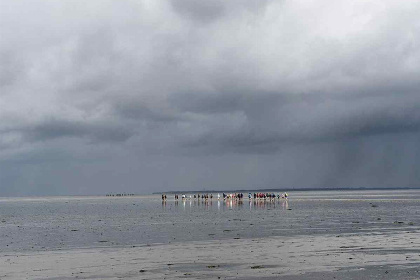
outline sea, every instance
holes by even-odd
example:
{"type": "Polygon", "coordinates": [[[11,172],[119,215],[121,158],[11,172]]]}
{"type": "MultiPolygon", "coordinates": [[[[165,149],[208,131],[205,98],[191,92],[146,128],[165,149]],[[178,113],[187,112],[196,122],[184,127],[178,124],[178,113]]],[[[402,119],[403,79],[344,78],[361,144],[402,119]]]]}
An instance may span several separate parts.
{"type": "Polygon", "coordinates": [[[420,190],[345,190],[289,191],[289,200],[261,201],[249,200],[245,192],[243,201],[218,201],[216,197],[207,202],[195,199],[175,201],[173,195],[168,195],[167,201],[163,203],[160,195],[113,197],[104,196],[0,198],[0,251],[5,252],[21,252],[77,249],[81,248],[143,246],[184,242],[246,238],[283,237],[305,235],[338,235],[348,233],[387,233],[418,230],[420,225],[420,190]]]}

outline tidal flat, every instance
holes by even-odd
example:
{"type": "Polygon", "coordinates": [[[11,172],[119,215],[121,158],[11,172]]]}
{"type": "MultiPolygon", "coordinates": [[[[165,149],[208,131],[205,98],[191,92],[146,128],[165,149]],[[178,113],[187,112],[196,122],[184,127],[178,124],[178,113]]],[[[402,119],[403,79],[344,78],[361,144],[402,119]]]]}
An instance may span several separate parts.
{"type": "Polygon", "coordinates": [[[162,203],[159,196],[107,197],[76,197],[0,198],[0,279],[183,279],[393,279],[420,279],[420,190],[376,190],[356,191],[313,191],[289,192],[289,200],[263,201],[250,201],[245,197],[242,202],[213,200],[207,202],[195,200],[175,201],[168,194],[168,200],[162,203]]]}

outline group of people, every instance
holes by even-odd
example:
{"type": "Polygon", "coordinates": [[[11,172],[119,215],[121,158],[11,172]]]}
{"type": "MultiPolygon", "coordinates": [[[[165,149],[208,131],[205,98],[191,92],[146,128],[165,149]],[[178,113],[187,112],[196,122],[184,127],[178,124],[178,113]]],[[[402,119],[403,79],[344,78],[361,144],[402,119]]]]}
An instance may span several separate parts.
{"type": "Polygon", "coordinates": [[[243,193],[233,193],[227,194],[223,193],[222,196],[223,194],[223,200],[242,200],[244,196],[243,193]]]}
{"type": "MultiPolygon", "coordinates": [[[[277,198],[278,199],[286,199],[288,198],[288,194],[286,192],[282,194],[269,193],[253,193],[253,198],[262,200],[261,199],[265,200],[270,199],[268,200],[273,200],[277,198]]],[[[251,193],[248,194],[249,199],[251,199],[251,193]]]]}
{"type": "MultiPolygon", "coordinates": [[[[213,199],[213,194],[203,194],[197,193],[199,194],[190,195],[188,196],[184,194],[181,195],[181,199],[183,200],[192,199],[211,200],[213,199]]],[[[177,194],[175,194],[175,200],[179,200],[179,195],[177,194]]],[[[219,196],[220,198],[220,195],[219,196]]]]}
{"type": "MultiPolygon", "coordinates": [[[[250,200],[254,199],[255,200],[267,200],[284,199],[288,199],[288,195],[286,192],[282,194],[268,193],[248,193],[248,199],[250,200]]],[[[202,194],[198,193],[199,194],[189,195],[182,194],[181,197],[182,200],[193,200],[191,199],[205,200],[205,201],[214,199],[213,198],[213,194],[211,193],[202,194]]],[[[224,200],[242,200],[245,194],[241,193],[229,193],[231,194],[222,193],[222,197],[219,192],[217,195],[217,200],[221,200],[221,198],[224,200]]],[[[166,194],[162,194],[162,201],[166,201],[167,198],[166,194]]],[[[180,198],[178,194],[174,195],[175,200],[176,202],[180,198]]]]}

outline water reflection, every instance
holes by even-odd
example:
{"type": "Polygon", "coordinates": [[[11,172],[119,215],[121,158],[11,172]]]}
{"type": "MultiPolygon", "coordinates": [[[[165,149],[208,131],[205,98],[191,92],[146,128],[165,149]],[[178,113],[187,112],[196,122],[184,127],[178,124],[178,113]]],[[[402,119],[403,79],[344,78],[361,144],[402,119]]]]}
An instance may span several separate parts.
{"type": "Polygon", "coordinates": [[[0,228],[0,250],[7,251],[37,250],[105,246],[161,243],[177,241],[185,242],[231,238],[253,238],[273,236],[288,236],[322,234],[329,235],[353,234],[368,232],[390,234],[395,232],[420,230],[420,216],[419,212],[420,190],[406,191],[358,191],[345,192],[339,191],[311,191],[294,193],[290,201],[276,198],[275,201],[243,198],[241,202],[217,199],[217,195],[210,199],[188,199],[175,201],[173,195],[160,205],[160,195],[140,197],[84,198],[77,197],[53,198],[14,198],[8,199],[0,198],[0,213],[2,224],[0,228]],[[102,244],[100,240],[109,240],[110,242],[102,244]],[[295,211],[286,211],[291,208],[295,211]]]}
{"type": "Polygon", "coordinates": [[[289,209],[289,205],[288,200],[284,200],[282,203],[282,208],[285,210],[289,209]]]}
{"type": "MultiPolygon", "coordinates": [[[[234,210],[238,210],[243,209],[246,203],[249,210],[266,209],[274,209],[278,207],[281,209],[285,210],[289,209],[289,201],[285,199],[263,200],[256,199],[256,200],[251,199],[249,200],[245,199],[241,199],[235,200],[236,199],[218,200],[194,200],[187,199],[181,201],[182,209],[195,209],[214,210],[221,211],[234,210]]],[[[179,207],[179,202],[175,200],[175,208],[179,207]]],[[[166,207],[166,203],[162,202],[163,207],[166,207]]]]}

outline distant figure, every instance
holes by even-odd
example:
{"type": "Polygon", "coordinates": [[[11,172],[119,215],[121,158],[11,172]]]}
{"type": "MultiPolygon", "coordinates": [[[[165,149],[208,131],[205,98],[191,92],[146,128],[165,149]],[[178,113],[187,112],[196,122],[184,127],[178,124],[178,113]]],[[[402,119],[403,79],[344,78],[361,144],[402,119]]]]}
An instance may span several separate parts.
{"type": "Polygon", "coordinates": [[[217,199],[220,200],[220,193],[217,194],[217,199]]]}

